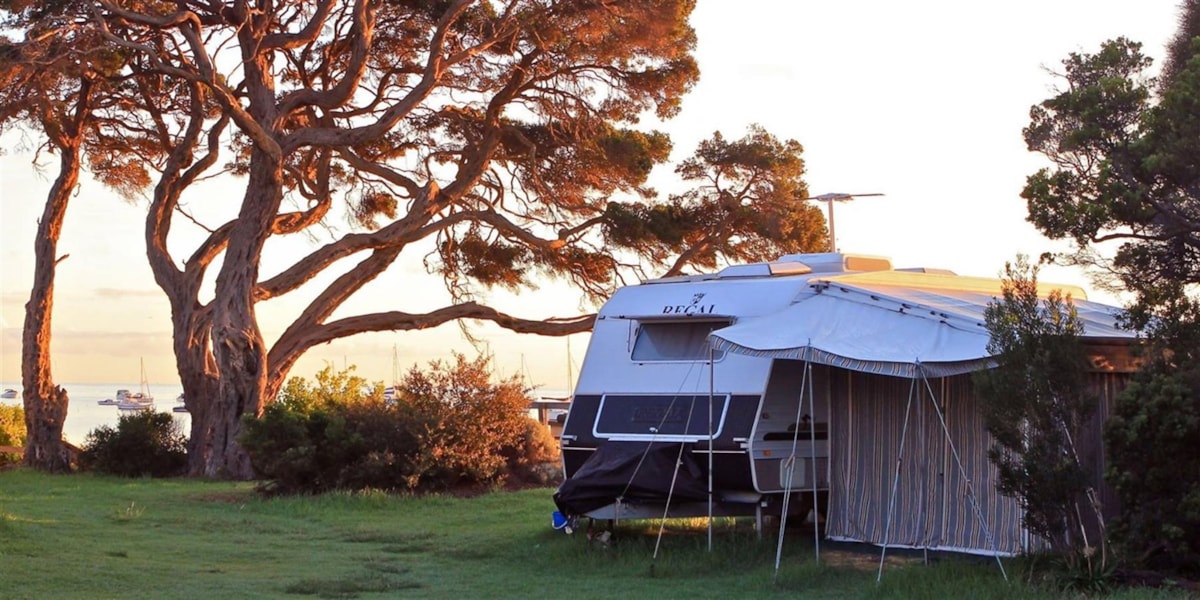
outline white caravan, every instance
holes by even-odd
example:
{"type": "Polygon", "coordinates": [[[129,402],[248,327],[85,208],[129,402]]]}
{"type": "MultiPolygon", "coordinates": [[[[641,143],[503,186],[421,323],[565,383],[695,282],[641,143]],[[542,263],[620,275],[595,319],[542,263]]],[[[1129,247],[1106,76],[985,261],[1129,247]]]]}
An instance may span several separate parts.
{"type": "MultiPolygon", "coordinates": [[[[887,258],[836,253],[786,255],[774,262],[732,266],[717,273],[659,279],[619,289],[598,314],[561,437],[565,480],[554,499],[564,515],[609,519],[620,517],[778,514],[816,515],[827,537],[895,545],[1006,554],[1028,547],[1015,500],[997,495],[986,451],[990,444],[970,381],[970,372],[990,366],[983,312],[1000,290],[1000,280],[961,277],[940,269],[894,269],[887,258]]],[[[1093,355],[1096,388],[1108,403],[1133,369],[1127,349],[1135,336],[1114,326],[1116,309],[1086,301],[1083,290],[1068,287],[1086,327],[1086,342],[1093,355]]]]}

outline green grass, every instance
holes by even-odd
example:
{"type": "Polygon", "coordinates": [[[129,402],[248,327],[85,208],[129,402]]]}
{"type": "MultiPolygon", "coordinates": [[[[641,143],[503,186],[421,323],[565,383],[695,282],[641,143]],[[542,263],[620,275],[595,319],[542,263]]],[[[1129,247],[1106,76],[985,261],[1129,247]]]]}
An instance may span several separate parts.
{"type": "MultiPolygon", "coordinates": [[[[881,586],[874,583],[878,551],[863,546],[823,545],[821,565],[814,561],[811,531],[789,533],[777,579],[774,572],[775,538],[758,539],[745,521],[719,523],[712,553],[708,553],[703,522],[672,523],[654,557],[657,524],[643,522],[620,528],[608,546],[589,541],[583,531],[569,536],[550,528],[551,489],[493,493],[473,498],[391,496],[375,492],[264,500],[254,493],[252,484],[190,480],[117,479],[87,475],[51,476],[17,469],[0,473],[0,598],[543,598],[601,599],[672,598],[1056,598],[1060,595],[1002,580],[994,562],[949,557],[927,566],[914,556],[890,556],[881,586]]],[[[1115,595],[1120,598],[1169,598],[1169,593],[1128,589],[1115,595]]]]}

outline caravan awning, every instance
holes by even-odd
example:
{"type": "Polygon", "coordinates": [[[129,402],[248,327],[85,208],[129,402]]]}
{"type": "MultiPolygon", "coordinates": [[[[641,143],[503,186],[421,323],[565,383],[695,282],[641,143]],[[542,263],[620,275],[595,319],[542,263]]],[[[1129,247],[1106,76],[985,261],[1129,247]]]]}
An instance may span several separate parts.
{"type": "MultiPolygon", "coordinates": [[[[741,321],[710,333],[709,340],[714,348],[744,354],[767,357],[803,360],[858,371],[914,378],[921,375],[939,377],[971,372],[994,365],[987,350],[989,335],[984,324],[986,308],[999,295],[998,282],[996,290],[910,285],[902,286],[890,280],[877,281],[859,276],[844,276],[811,283],[817,294],[805,297],[779,312],[741,321]]],[[[1084,340],[1134,340],[1137,333],[1119,328],[1116,318],[1121,309],[1085,300],[1074,300],[1077,315],[1084,325],[1084,340]]]]}
{"type": "Polygon", "coordinates": [[[745,321],[714,331],[709,338],[714,348],[748,355],[803,360],[858,371],[913,378],[924,375],[938,377],[971,372],[989,366],[988,334],[981,324],[949,315],[932,313],[919,307],[853,291],[828,289],[823,293],[807,298],[779,312],[745,321]]]}

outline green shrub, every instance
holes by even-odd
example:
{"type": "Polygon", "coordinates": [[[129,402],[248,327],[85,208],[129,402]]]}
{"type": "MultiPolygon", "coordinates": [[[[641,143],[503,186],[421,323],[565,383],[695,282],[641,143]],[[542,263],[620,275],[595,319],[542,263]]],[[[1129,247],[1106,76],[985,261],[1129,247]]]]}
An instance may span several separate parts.
{"type": "MultiPolygon", "coordinates": [[[[0,446],[24,447],[26,438],[26,430],[23,407],[19,405],[0,404],[0,446]]],[[[21,461],[21,455],[0,453],[0,467],[21,461]]]]}
{"type": "Polygon", "coordinates": [[[404,477],[392,456],[413,454],[416,442],[404,436],[396,415],[383,404],[381,389],[352,374],[353,367],[339,373],[327,367],[316,374],[313,385],[298,377],[290,378],[274,403],[268,406],[260,418],[246,417],[239,442],[246,451],[257,474],[265,480],[260,489],[274,493],[318,493],[335,489],[396,489],[406,487],[404,477]]]}
{"type": "MultiPolygon", "coordinates": [[[[973,373],[973,381],[983,404],[984,423],[994,442],[988,454],[997,471],[996,490],[1019,501],[1023,511],[1022,524],[1070,560],[1082,554],[1082,538],[1073,534],[1081,529],[1087,505],[1080,506],[1079,500],[1093,484],[1075,452],[1074,440],[1097,404],[1087,385],[1087,356],[1079,339],[1084,330],[1071,298],[1054,289],[1045,299],[1038,294],[1038,266],[1029,264],[1023,255],[1014,263],[1007,263],[1002,284],[1002,297],[989,303],[984,316],[989,337],[987,348],[998,366],[973,373]]],[[[1084,560],[1098,572],[1106,567],[1084,560]]]]}
{"type": "Polygon", "coordinates": [[[363,379],[325,368],[312,386],[297,377],[290,380],[278,400],[258,418],[246,418],[240,442],[249,455],[257,474],[265,480],[263,490],[281,493],[316,493],[337,489],[438,490],[463,485],[491,485],[504,481],[515,458],[544,452],[545,440],[526,442],[528,401],[519,378],[493,384],[487,358],[469,361],[457,354],[455,363],[431,362],[428,372],[413,368],[399,387],[398,399],[385,403],[379,386],[368,386],[363,379]]]}
{"type": "Polygon", "coordinates": [[[80,469],[128,477],[150,476],[155,477],[169,477],[183,474],[186,468],[186,438],[170,414],[147,411],[139,411],[128,414],[122,414],[115,429],[107,425],[99,427],[88,434],[79,457],[80,469]]]}
{"type": "Polygon", "coordinates": [[[1200,456],[1196,449],[1200,436],[1200,298],[1188,298],[1183,287],[1157,289],[1154,302],[1135,305],[1129,312],[1129,323],[1143,328],[1147,344],[1143,354],[1146,364],[1120,396],[1106,425],[1105,436],[1108,469],[1106,476],[1121,500],[1121,512],[1111,532],[1126,561],[1135,567],[1182,574],[1188,578],[1200,577],[1200,456]]]}
{"type": "Polygon", "coordinates": [[[419,443],[399,413],[377,401],[365,399],[357,404],[334,404],[321,407],[301,407],[280,403],[268,406],[261,418],[247,418],[239,441],[250,456],[255,471],[266,480],[260,489],[274,493],[317,493],[338,489],[411,489],[410,465],[419,443]]]}
{"type": "Polygon", "coordinates": [[[1200,456],[1195,445],[1200,438],[1200,400],[1194,385],[1188,385],[1178,373],[1156,372],[1152,370],[1144,373],[1121,394],[1106,427],[1105,438],[1110,457],[1107,477],[1122,501],[1122,510],[1113,527],[1113,535],[1126,557],[1140,566],[1177,572],[1193,577],[1200,576],[1200,477],[1200,456]]]}

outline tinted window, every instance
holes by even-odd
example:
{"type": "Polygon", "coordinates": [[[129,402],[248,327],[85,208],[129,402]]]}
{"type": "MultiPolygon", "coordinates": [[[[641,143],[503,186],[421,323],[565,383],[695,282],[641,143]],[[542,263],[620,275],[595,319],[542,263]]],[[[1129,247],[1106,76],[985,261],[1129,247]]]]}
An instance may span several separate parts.
{"type": "MultiPolygon", "coordinates": [[[[694,361],[709,360],[709,351],[707,337],[712,331],[729,325],[729,321],[664,321],[662,322],[643,322],[639,327],[632,353],[632,359],[636,361],[694,361]]],[[[724,351],[714,351],[713,355],[714,361],[723,357],[724,351]]]]}

